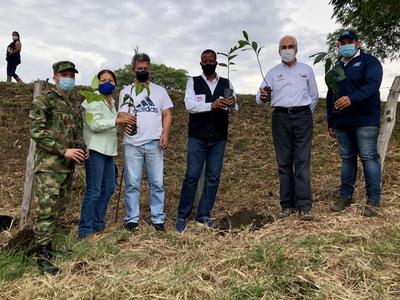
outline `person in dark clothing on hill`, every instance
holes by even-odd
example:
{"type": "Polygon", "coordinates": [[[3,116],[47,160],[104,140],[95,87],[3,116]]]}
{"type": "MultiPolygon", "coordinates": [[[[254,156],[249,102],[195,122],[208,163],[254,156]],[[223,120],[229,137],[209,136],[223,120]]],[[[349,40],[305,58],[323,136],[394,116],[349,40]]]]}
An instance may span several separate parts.
{"type": "Polygon", "coordinates": [[[215,51],[208,49],[202,52],[200,65],[201,65],[203,72],[200,76],[192,77],[188,79],[185,95],[185,104],[186,110],[190,113],[189,118],[187,165],[186,172],[181,191],[176,226],[176,230],[181,233],[185,231],[187,219],[190,217],[194,204],[197,187],[202,171],[204,163],[205,165],[205,175],[204,186],[197,211],[196,222],[209,228],[213,228],[213,222],[211,218],[211,213],[214,206],[216,194],[217,194],[227,138],[228,134],[229,112],[238,110],[235,96],[232,85],[228,79],[218,76],[215,71],[217,64],[217,55],[215,51]],[[232,96],[225,95],[225,90],[231,92],[232,96]]]}
{"type": "Polygon", "coordinates": [[[6,54],[7,66],[7,82],[11,82],[12,78],[13,78],[18,82],[22,82],[22,81],[18,75],[16,74],[16,70],[17,66],[21,63],[20,53],[21,51],[21,47],[20,36],[18,32],[14,31],[12,35],[13,42],[8,45],[6,54]]]}
{"type": "Polygon", "coordinates": [[[341,60],[326,78],[329,88],[327,96],[327,111],[328,131],[331,137],[336,137],[342,162],[340,197],[336,201],[331,209],[336,212],[342,211],[353,203],[354,186],[357,175],[357,155],[361,160],[363,165],[367,198],[367,203],[362,213],[366,217],[374,216],[379,212],[381,191],[381,167],[377,151],[377,142],[380,124],[380,95],[379,91],[383,74],[381,63],[373,56],[364,52],[361,48],[357,34],[351,30],[344,30],[340,35],[338,44],[341,60]]]}

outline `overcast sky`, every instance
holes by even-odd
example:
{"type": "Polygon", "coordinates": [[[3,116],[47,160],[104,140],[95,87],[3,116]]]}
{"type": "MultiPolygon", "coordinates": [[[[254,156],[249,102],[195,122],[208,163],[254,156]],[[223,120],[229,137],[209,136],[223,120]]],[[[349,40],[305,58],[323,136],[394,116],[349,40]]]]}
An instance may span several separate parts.
{"type": "MultiPolygon", "coordinates": [[[[150,55],[152,62],[185,69],[192,75],[200,75],[199,57],[202,50],[209,48],[225,52],[241,38],[241,33],[244,28],[254,40],[265,46],[261,53],[262,66],[265,71],[281,61],[277,51],[279,38],[287,33],[298,37],[299,48],[298,59],[312,65],[309,55],[325,49],[325,40],[328,33],[340,27],[331,19],[332,9],[328,0],[223,0],[215,1],[193,0],[148,0],[144,1],[132,0],[109,1],[101,0],[71,0],[67,1],[45,0],[2,0],[0,15],[0,47],[6,48],[11,41],[11,32],[15,30],[20,33],[22,45],[22,63],[16,71],[25,82],[52,77],[51,64],[59,60],[72,60],[80,72],[77,78],[77,84],[88,84],[96,73],[102,68],[116,69],[130,62],[135,45],[150,55]]],[[[236,91],[240,93],[255,93],[262,79],[259,73],[254,54],[250,52],[241,52],[236,59],[238,71],[231,74],[231,78],[236,91]]],[[[384,63],[384,80],[382,86],[382,97],[386,96],[394,77],[400,73],[400,62],[384,63]]],[[[323,78],[323,65],[314,66],[321,97],[325,96],[326,88],[323,78]]],[[[6,80],[6,61],[0,60],[0,80],[6,80]]],[[[226,77],[226,70],[220,67],[216,71],[226,77]]]]}

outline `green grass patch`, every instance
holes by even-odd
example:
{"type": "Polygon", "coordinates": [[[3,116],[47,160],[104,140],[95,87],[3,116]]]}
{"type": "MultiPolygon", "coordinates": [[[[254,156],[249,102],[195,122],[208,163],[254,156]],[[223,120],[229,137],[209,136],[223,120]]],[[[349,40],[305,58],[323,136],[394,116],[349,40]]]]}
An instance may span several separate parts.
{"type": "Polygon", "coordinates": [[[79,259],[85,259],[94,260],[98,259],[103,258],[110,255],[116,255],[120,253],[120,250],[117,244],[117,239],[121,238],[121,233],[114,235],[110,238],[105,238],[95,241],[89,241],[84,239],[80,239],[74,236],[75,232],[68,235],[59,234],[55,239],[53,244],[56,251],[56,256],[62,259],[68,259],[72,257],[79,259]]]}
{"type": "Polygon", "coordinates": [[[34,267],[34,262],[23,254],[21,253],[16,253],[14,254],[10,252],[0,252],[0,282],[10,281],[15,280],[23,276],[24,272],[25,273],[31,272],[34,267]]]}

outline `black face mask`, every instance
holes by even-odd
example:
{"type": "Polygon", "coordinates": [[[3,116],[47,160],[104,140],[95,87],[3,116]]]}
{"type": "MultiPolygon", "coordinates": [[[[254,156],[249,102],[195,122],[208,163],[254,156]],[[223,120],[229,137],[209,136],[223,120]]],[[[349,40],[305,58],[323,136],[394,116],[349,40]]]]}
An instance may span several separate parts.
{"type": "Polygon", "coordinates": [[[202,69],[204,74],[207,76],[213,75],[215,72],[215,71],[217,64],[201,64],[202,69]]]}
{"type": "Polygon", "coordinates": [[[148,80],[149,76],[149,72],[144,70],[140,71],[137,71],[136,74],[136,79],[140,82],[144,83],[148,80]]]}

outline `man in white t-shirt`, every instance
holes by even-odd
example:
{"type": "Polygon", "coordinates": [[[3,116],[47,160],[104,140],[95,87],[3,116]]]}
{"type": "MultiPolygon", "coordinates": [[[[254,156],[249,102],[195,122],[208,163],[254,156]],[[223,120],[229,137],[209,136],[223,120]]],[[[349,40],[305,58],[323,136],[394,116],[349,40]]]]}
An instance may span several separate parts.
{"type": "Polygon", "coordinates": [[[138,230],[139,214],[139,206],[142,166],[145,161],[150,190],[150,198],[151,220],[154,228],[159,231],[165,231],[164,222],[165,217],[164,208],[163,165],[163,151],[168,147],[170,127],[172,122],[171,108],[173,107],[172,101],[164,88],[149,81],[150,59],[148,55],[144,54],[135,54],[132,60],[132,66],[135,77],[134,82],[121,90],[119,98],[119,112],[128,112],[135,116],[136,114],[136,124],[132,127],[126,127],[124,138],[125,198],[126,213],[125,222],[125,228],[130,231],[138,230]]]}

